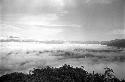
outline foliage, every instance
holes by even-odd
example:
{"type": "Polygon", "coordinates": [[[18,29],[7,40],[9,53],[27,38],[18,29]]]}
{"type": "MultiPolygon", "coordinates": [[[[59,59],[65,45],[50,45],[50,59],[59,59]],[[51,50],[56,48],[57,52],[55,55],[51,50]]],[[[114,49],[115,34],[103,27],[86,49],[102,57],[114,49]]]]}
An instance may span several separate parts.
{"type": "Polygon", "coordinates": [[[73,67],[69,65],[66,64],[61,67],[57,68],[56,68],[48,66],[47,66],[43,68],[34,68],[31,72],[30,70],[29,74],[20,73],[16,72],[9,74],[4,75],[0,77],[0,82],[125,82],[125,80],[120,81],[120,80],[113,75],[112,76],[113,70],[109,68],[105,68],[105,73],[103,74],[96,73],[95,75],[93,71],[93,73],[89,73],[82,68],[84,68],[83,66],[74,68],[75,67],[73,67]]]}

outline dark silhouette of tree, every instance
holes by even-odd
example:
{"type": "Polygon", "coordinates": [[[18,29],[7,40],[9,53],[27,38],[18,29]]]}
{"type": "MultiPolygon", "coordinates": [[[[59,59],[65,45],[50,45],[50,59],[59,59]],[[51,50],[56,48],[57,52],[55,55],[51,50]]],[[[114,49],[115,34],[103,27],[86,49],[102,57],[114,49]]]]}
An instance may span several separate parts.
{"type": "Polygon", "coordinates": [[[43,68],[34,68],[34,69],[29,71],[29,74],[20,73],[16,72],[4,75],[0,77],[0,82],[125,82],[125,80],[121,80],[121,81],[112,74],[113,72],[113,70],[109,68],[105,68],[105,72],[104,74],[94,73],[94,70],[93,73],[89,73],[86,71],[85,71],[83,66],[81,67],[77,67],[75,68],[69,65],[66,64],[61,67],[57,68],[56,68],[48,66],[47,66],[43,68]]]}

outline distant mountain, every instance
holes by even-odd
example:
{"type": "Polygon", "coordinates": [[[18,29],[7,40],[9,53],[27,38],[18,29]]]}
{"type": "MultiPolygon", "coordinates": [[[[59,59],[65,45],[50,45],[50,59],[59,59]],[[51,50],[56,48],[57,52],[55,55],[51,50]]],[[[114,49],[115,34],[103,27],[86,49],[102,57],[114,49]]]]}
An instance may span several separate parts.
{"type": "Polygon", "coordinates": [[[18,37],[13,36],[10,36],[6,37],[2,37],[0,38],[0,42],[10,42],[15,41],[13,42],[17,41],[20,41],[20,38],[18,37]]]}
{"type": "Polygon", "coordinates": [[[61,44],[65,43],[74,44],[100,44],[100,42],[98,41],[71,41],[57,40],[48,40],[42,41],[30,39],[22,39],[18,37],[14,36],[10,36],[5,38],[0,38],[0,42],[36,42],[50,44],[61,44]]]}
{"type": "Polygon", "coordinates": [[[61,44],[65,43],[72,44],[98,44],[110,46],[121,48],[125,48],[125,39],[117,39],[109,41],[100,41],[102,42],[96,41],[70,41],[56,40],[42,41],[35,40],[31,39],[23,39],[19,37],[14,36],[10,36],[6,38],[0,38],[0,42],[36,42],[48,44],[61,44]]]}
{"type": "Polygon", "coordinates": [[[106,41],[102,41],[101,44],[103,45],[112,46],[120,48],[125,48],[125,39],[114,39],[116,40],[106,41]]]}
{"type": "Polygon", "coordinates": [[[29,39],[23,39],[18,37],[11,36],[4,38],[0,38],[0,42],[35,42],[35,40],[29,39]]]}

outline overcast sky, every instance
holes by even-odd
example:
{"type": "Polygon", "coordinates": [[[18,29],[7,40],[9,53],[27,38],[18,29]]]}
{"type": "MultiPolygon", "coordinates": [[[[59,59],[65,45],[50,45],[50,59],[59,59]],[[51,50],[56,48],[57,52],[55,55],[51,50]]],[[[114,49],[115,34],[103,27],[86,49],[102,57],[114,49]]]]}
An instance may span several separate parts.
{"type": "Polygon", "coordinates": [[[125,0],[0,0],[0,32],[0,37],[15,36],[22,38],[28,38],[40,40],[84,40],[82,41],[91,40],[100,40],[98,41],[105,40],[109,40],[119,38],[125,38],[124,14],[124,10],[125,0]]]}

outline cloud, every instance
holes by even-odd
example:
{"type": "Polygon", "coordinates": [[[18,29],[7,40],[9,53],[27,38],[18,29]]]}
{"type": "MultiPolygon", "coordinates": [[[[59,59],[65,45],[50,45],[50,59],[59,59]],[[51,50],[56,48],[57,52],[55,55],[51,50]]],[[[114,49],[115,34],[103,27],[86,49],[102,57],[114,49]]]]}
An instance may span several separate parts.
{"type": "MultiPolygon", "coordinates": [[[[125,60],[125,58],[124,53],[120,52],[118,56],[118,53],[116,52],[112,52],[112,50],[108,52],[101,50],[101,54],[100,51],[96,50],[96,52],[94,52],[90,50],[86,52],[82,51],[76,52],[78,51],[70,51],[70,49],[78,48],[79,45],[75,45],[73,46],[72,44],[67,46],[67,44],[65,45],[52,45],[36,43],[14,43],[12,42],[7,44],[5,42],[4,46],[0,47],[0,50],[2,47],[4,51],[0,51],[0,75],[4,75],[2,74],[18,71],[24,72],[28,72],[29,69],[40,67],[47,65],[56,66],[62,65],[64,63],[68,63],[74,65],[75,65],[76,62],[77,65],[81,65],[81,63],[86,66],[91,66],[95,65],[95,67],[97,67],[96,65],[107,65],[107,63],[118,63],[122,64],[125,60]],[[66,57],[68,57],[68,61],[66,60],[67,58],[65,58],[65,52],[67,52],[71,53],[72,54],[66,57]],[[84,58],[86,55],[86,60],[84,61],[83,62],[84,58]],[[61,52],[58,51],[60,48],[61,50],[61,52]],[[69,51],[67,51],[68,48],[69,50],[69,51]],[[78,58],[80,58],[80,59],[79,61],[78,58]],[[60,56],[61,54],[62,56],[62,57],[60,56]],[[81,58],[82,58],[83,58],[82,61],[81,58]],[[69,61],[70,58],[71,61],[69,61]],[[73,61],[72,59],[73,57],[73,61]],[[57,48],[57,51],[56,50],[57,48]],[[66,51],[65,50],[66,48],[66,51]],[[58,60],[59,59],[61,60],[58,60]],[[64,61],[65,60],[67,61],[64,61]]],[[[91,47],[89,46],[80,46],[84,48],[86,47],[91,48],[92,48],[92,44],[91,47]]],[[[96,69],[98,69],[103,66],[101,66],[96,69]]],[[[112,66],[111,64],[110,66],[112,66]]],[[[123,73],[123,70],[122,71],[123,73]]]]}
{"type": "Polygon", "coordinates": [[[29,0],[11,0],[13,1],[7,0],[2,0],[1,3],[2,1],[2,6],[1,4],[2,8],[3,14],[7,14],[11,13],[15,14],[16,13],[23,13],[34,14],[49,13],[59,13],[64,14],[68,13],[67,7],[68,8],[73,8],[77,6],[79,6],[79,4],[93,4],[97,3],[108,4],[112,3],[114,1],[119,1],[117,0],[31,0],[33,1],[29,0]]]}
{"type": "Polygon", "coordinates": [[[111,34],[120,35],[125,35],[125,29],[116,29],[112,31],[111,34]]]}
{"type": "Polygon", "coordinates": [[[91,4],[99,3],[100,4],[109,4],[113,2],[113,1],[117,1],[115,0],[83,0],[84,3],[91,4]]]}
{"type": "Polygon", "coordinates": [[[115,39],[119,38],[118,39],[120,38],[121,39],[125,38],[125,29],[124,28],[122,29],[116,29],[112,30],[107,33],[107,36],[114,36],[115,39]]]}
{"type": "Polygon", "coordinates": [[[18,25],[19,27],[23,25],[45,25],[43,26],[49,25],[54,23],[54,24],[58,22],[59,18],[59,16],[55,13],[49,13],[47,14],[30,15],[26,15],[28,14],[24,15],[18,15],[20,14],[11,15],[13,14],[4,16],[3,20],[2,21],[3,23],[13,25],[18,25]]]}
{"type": "Polygon", "coordinates": [[[27,15],[19,18],[18,21],[19,19],[18,23],[26,24],[31,25],[47,25],[53,22],[54,20],[54,22],[58,20],[58,16],[55,14],[43,14],[41,15],[35,15],[27,16],[27,15]]]}
{"type": "MultiPolygon", "coordinates": [[[[46,64],[47,58],[51,61],[51,59],[53,59],[53,57],[50,59],[50,57],[47,57],[48,56],[48,54],[43,54],[38,56],[38,55],[36,55],[37,54],[37,52],[32,52],[33,53],[28,55],[28,54],[26,54],[26,52],[18,52],[18,51],[12,51],[12,52],[10,52],[10,54],[8,55],[8,53],[5,54],[4,52],[4,57],[2,57],[2,55],[0,56],[0,74],[4,74],[4,73],[10,73],[10,72],[14,72],[14,71],[20,71],[20,70],[23,71],[23,70],[27,71],[30,68],[36,67],[40,65],[41,66],[43,65],[46,64]],[[45,55],[47,58],[44,57],[45,55]]],[[[1,54],[1,53],[0,54],[1,54]]]]}
{"type": "Polygon", "coordinates": [[[81,28],[81,25],[77,24],[51,24],[49,25],[44,25],[47,27],[52,27],[57,28],[55,27],[60,28],[69,28],[67,27],[72,28],[81,28]]]}
{"type": "Polygon", "coordinates": [[[19,37],[24,39],[28,39],[41,40],[46,40],[57,39],[59,33],[60,34],[63,30],[63,28],[57,28],[53,27],[50,25],[49,27],[45,25],[44,26],[36,25],[17,25],[19,24],[15,25],[3,24],[1,28],[0,26],[2,33],[0,36],[3,37],[14,36],[19,37]]]}
{"type": "Polygon", "coordinates": [[[31,0],[33,1],[29,0],[12,0],[14,1],[7,0],[3,0],[2,4],[4,13],[51,13],[55,12],[53,13],[60,12],[65,12],[65,7],[70,5],[71,4],[72,6],[72,1],[70,0],[31,0]]]}

